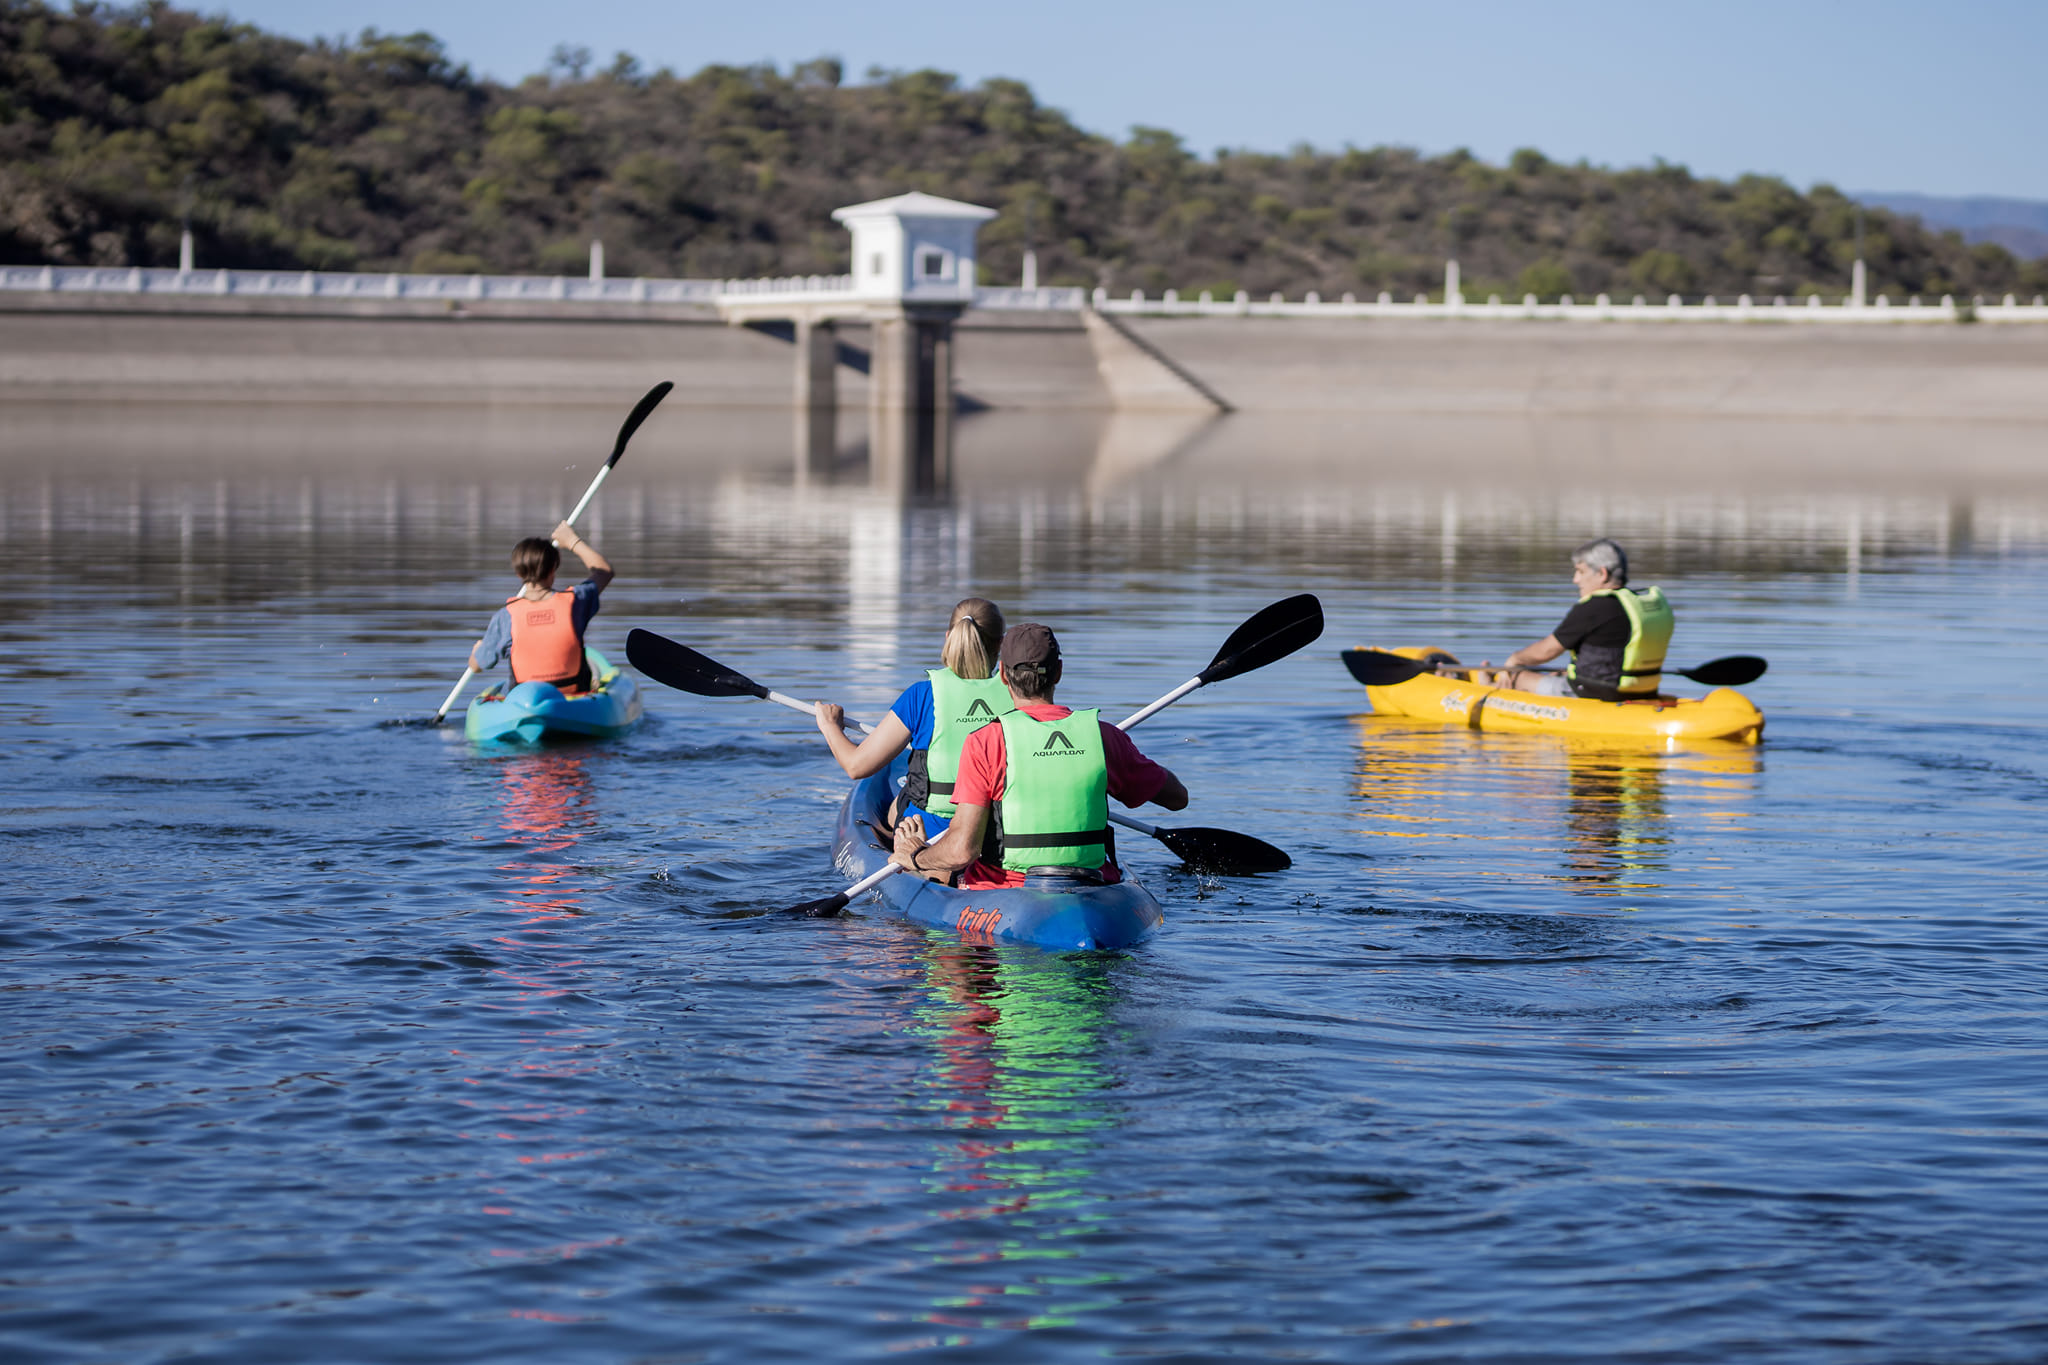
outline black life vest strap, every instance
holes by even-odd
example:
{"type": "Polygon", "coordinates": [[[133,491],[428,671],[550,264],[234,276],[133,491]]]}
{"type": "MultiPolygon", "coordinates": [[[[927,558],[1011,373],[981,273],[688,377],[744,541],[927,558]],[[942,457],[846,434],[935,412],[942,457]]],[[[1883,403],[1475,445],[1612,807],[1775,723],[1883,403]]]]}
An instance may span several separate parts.
{"type": "Polygon", "coordinates": [[[909,804],[923,806],[932,788],[928,778],[928,755],[926,749],[914,748],[910,751],[905,782],[901,790],[901,799],[909,804]]]}
{"type": "Polygon", "coordinates": [[[1079,846],[1100,843],[1105,846],[1108,862],[1116,862],[1116,847],[1113,829],[1106,826],[1099,830],[1070,835],[1007,836],[1002,828],[1001,803],[999,799],[990,809],[984,832],[980,860],[992,866],[1001,866],[1006,846],[1019,848],[1079,846]]]}
{"type": "Polygon", "coordinates": [[[1090,831],[1025,835],[1005,834],[1002,839],[1003,847],[1010,849],[1106,845],[1108,841],[1108,831],[1105,827],[1090,831]]]}

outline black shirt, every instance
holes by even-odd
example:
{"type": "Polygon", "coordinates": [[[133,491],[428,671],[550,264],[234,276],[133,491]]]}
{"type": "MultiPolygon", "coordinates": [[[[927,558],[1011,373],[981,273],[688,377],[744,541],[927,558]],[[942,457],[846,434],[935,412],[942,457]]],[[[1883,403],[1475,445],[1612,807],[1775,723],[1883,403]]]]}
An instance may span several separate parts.
{"type": "Polygon", "coordinates": [[[1617,699],[1623,658],[1633,630],[1626,610],[1613,595],[1600,595],[1577,602],[1552,633],[1559,644],[1575,655],[1576,687],[1580,695],[1610,700],[1617,699]]]}

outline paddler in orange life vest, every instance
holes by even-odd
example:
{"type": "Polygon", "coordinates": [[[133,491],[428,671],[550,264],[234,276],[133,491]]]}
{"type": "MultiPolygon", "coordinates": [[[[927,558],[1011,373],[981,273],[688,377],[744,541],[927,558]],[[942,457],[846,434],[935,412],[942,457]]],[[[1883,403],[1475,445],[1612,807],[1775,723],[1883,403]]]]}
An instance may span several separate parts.
{"type": "Polygon", "coordinates": [[[610,563],[564,520],[545,538],[531,537],[520,540],[511,553],[511,566],[522,582],[520,589],[492,619],[483,638],[471,650],[470,665],[482,673],[509,658],[513,685],[531,681],[549,683],[566,692],[590,690],[591,670],[582,642],[589,619],[599,611],[601,590],[615,577],[610,563]],[[562,559],[557,544],[574,552],[590,572],[588,578],[568,591],[557,591],[553,584],[562,559]]]}
{"type": "MultiPolygon", "coordinates": [[[[1614,541],[1602,538],[1583,545],[1573,552],[1573,583],[1581,598],[1549,636],[1514,652],[1490,678],[1482,671],[1474,672],[1475,683],[1545,695],[1613,701],[1656,697],[1675,618],[1670,606],[1657,586],[1638,593],[1627,588],[1628,568],[1625,552],[1614,541]],[[1564,672],[1538,672],[1531,666],[1551,661],[1570,650],[1574,660],[1564,672]]],[[[1481,670],[1492,670],[1490,662],[1479,665],[1481,670]]]]}
{"type": "Polygon", "coordinates": [[[1186,808],[1190,795],[1173,773],[1143,756],[1126,733],[1102,720],[1097,710],[1072,710],[1053,701],[1063,667],[1057,640],[1046,626],[1028,622],[1008,629],[1000,645],[999,672],[1015,708],[970,735],[963,746],[953,792],[955,812],[941,837],[927,844],[909,821],[898,825],[892,861],[920,876],[976,890],[1041,882],[1094,883],[1120,881],[1108,819],[1108,798],[1132,807],[1151,802],[1171,811],[1186,808]]]}

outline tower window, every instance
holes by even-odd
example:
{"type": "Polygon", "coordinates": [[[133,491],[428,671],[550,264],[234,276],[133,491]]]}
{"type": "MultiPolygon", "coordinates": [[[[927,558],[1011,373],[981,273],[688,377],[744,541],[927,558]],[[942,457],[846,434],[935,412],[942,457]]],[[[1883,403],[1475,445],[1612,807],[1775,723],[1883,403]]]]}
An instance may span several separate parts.
{"type": "Polygon", "coordinates": [[[921,257],[921,275],[929,279],[942,278],[945,272],[945,254],[938,251],[925,251],[921,257]]]}

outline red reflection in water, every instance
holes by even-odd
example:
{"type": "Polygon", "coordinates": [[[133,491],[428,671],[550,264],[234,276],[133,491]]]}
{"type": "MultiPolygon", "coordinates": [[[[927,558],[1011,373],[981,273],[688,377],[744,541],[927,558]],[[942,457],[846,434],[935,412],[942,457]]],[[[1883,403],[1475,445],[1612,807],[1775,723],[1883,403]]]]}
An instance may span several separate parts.
{"type": "Polygon", "coordinates": [[[504,797],[500,827],[527,855],[500,867],[520,887],[507,903],[530,913],[527,924],[582,914],[580,902],[563,892],[577,869],[557,858],[575,847],[581,838],[598,826],[590,779],[583,754],[551,750],[505,763],[499,768],[504,797]]]}
{"type": "MultiPolygon", "coordinates": [[[[515,852],[497,868],[503,889],[497,903],[516,916],[513,926],[494,936],[521,964],[495,968],[495,974],[518,988],[511,1008],[534,1017],[537,1027],[525,1038],[525,1055],[504,1055],[462,1080],[465,1085],[491,1087],[502,1097],[506,1086],[531,1078],[558,1080],[596,1070],[595,1055],[608,1041],[583,1027],[549,1027],[561,1022],[556,998],[583,990],[583,958],[561,955],[567,926],[587,915],[573,853],[583,838],[598,829],[600,818],[586,753],[550,750],[503,760],[494,766],[502,801],[496,825],[515,852]]],[[[530,1131],[491,1127],[462,1135],[488,1144],[513,1143],[526,1150],[512,1154],[513,1166],[541,1179],[538,1171],[600,1155],[603,1149],[576,1141],[584,1107],[546,1102],[521,1103],[479,1096],[460,1101],[497,1122],[530,1131]]],[[[490,1256],[519,1259],[570,1259],[587,1250],[620,1243],[615,1237],[533,1248],[494,1247],[490,1256]]],[[[511,1192],[496,1175],[478,1172],[494,1182],[481,1192],[483,1212],[517,1217],[516,1206],[500,1202],[511,1192]]],[[[521,1309],[513,1314],[548,1321],[574,1321],[536,1309],[521,1309]]],[[[502,1172],[503,1154],[483,1163],[502,1172]]],[[[483,1009],[503,1009],[504,1004],[485,1002],[483,1009]]]]}

